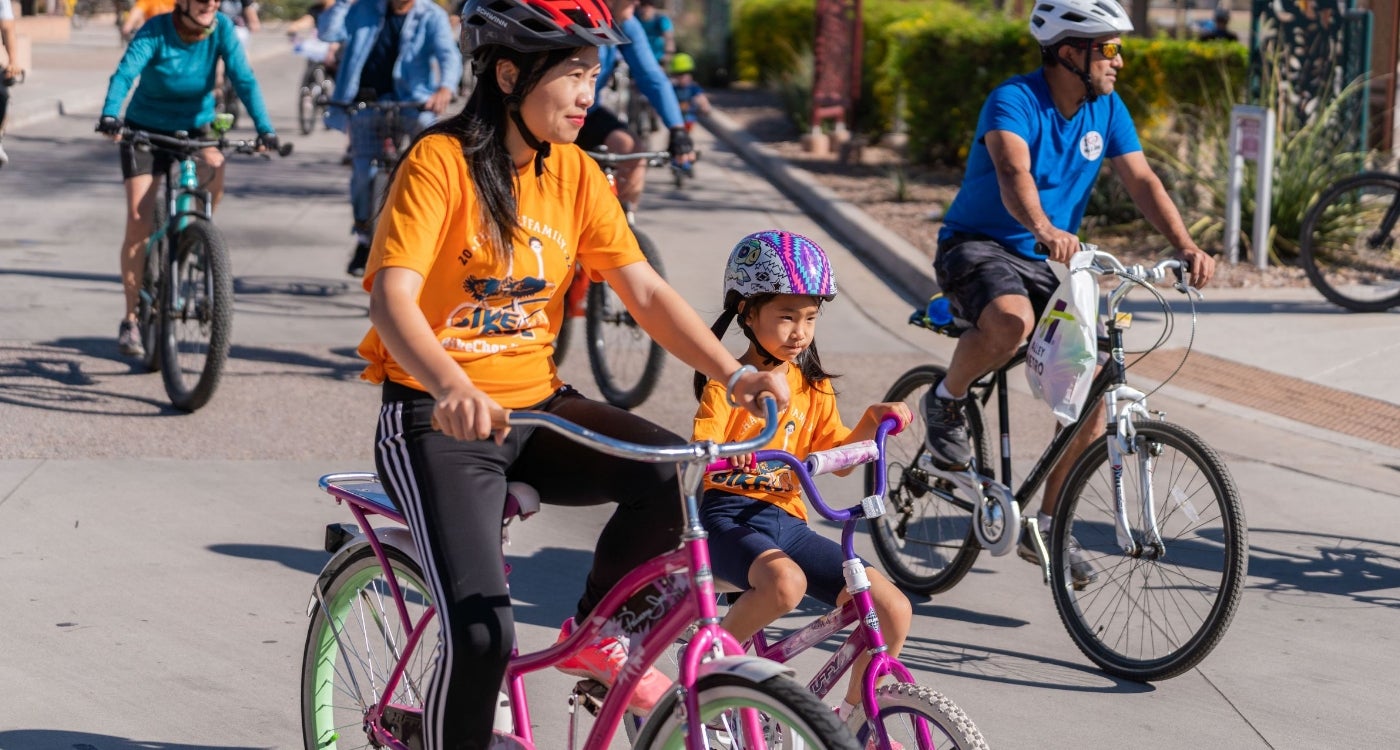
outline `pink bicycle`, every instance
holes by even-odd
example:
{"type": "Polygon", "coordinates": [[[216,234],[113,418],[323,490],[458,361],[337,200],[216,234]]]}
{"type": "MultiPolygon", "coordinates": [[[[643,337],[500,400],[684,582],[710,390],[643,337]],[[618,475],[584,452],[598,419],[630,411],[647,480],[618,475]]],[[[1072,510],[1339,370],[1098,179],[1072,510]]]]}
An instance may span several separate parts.
{"type": "MultiPolygon", "coordinates": [[[[771,644],[762,630],[746,645],[759,657],[782,664],[854,624],[856,628],[807,685],[811,693],[823,698],[837,685],[862,651],[873,655],[863,677],[861,711],[853,713],[846,725],[863,747],[895,750],[899,748],[984,750],[988,747],[979,730],[961,709],[941,693],[915,683],[909,669],[886,651],[864,566],[854,550],[854,537],[860,520],[877,518],[885,514],[885,439],[898,423],[894,417],[886,417],[878,427],[875,439],[813,453],[804,461],[783,450],[760,450],[754,455],[755,462],[779,461],[787,465],[800,484],[810,506],[827,519],[842,523],[843,572],[850,601],[771,644]],[[812,480],[819,475],[847,469],[874,461],[877,479],[873,494],[849,509],[836,510],[826,504],[812,480]],[[879,679],[892,675],[894,683],[878,686],[879,679]]],[[[725,471],[731,469],[724,461],[707,465],[707,471],[725,471]]],[[[721,580],[720,590],[733,593],[738,590],[721,580]]]]}
{"type": "MultiPolygon", "coordinates": [[[[708,442],[669,447],[646,446],[613,440],[546,413],[517,411],[509,414],[509,424],[550,428],[612,455],[653,463],[675,462],[681,467],[686,528],[678,548],[645,564],[622,579],[569,638],[540,652],[513,655],[502,688],[505,711],[498,711],[496,748],[535,748],[523,676],[560,663],[602,635],[620,633],[611,618],[630,598],[650,588],[661,593],[664,611],[631,650],[632,658],[611,691],[591,680],[580,681],[569,700],[568,748],[575,748],[579,704],[597,716],[581,748],[608,748],[620,724],[637,747],[695,750],[776,747],[857,750],[856,740],[830,709],[790,677],[791,669],[747,654],[730,634],[719,628],[705,533],[699,523],[696,498],[706,464],[720,457],[748,453],[766,443],[776,431],[776,405],[769,399],[765,433],[752,441],[720,445],[708,442]],[[629,698],[643,674],[691,624],[699,627],[687,646],[676,682],[644,721],[626,714],[629,698]],[[724,727],[723,738],[716,745],[714,727],[724,727]]],[[[423,690],[436,665],[439,634],[431,598],[410,533],[373,473],[347,473],[322,476],[319,486],[351,510],[357,525],[328,525],[326,549],[334,554],[317,579],[309,606],[310,625],[304,653],[301,697],[305,748],[315,750],[373,747],[400,750],[420,747],[423,690]],[[372,526],[373,516],[395,524],[372,526]]],[[[513,485],[503,521],[530,515],[539,505],[529,487],[513,485]]]]}

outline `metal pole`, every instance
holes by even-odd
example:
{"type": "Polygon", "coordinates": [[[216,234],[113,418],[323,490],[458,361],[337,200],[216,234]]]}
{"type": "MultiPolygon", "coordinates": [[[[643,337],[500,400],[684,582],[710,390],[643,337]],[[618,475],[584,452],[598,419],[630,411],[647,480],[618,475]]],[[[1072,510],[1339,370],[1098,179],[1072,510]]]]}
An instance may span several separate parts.
{"type": "Polygon", "coordinates": [[[1226,209],[1224,239],[1227,262],[1231,264],[1239,263],[1240,202],[1241,182],[1244,160],[1239,151],[1240,120],[1232,111],[1231,116],[1228,150],[1230,158],[1227,176],[1226,209]]]}
{"type": "Polygon", "coordinates": [[[1271,248],[1269,233],[1271,222],[1271,195],[1275,139],[1275,126],[1276,116],[1274,110],[1268,108],[1264,113],[1261,150],[1257,163],[1256,186],[1256,208],[1253,239],[1256,267],[1263,271],[1267,266],[1271,248]]]}

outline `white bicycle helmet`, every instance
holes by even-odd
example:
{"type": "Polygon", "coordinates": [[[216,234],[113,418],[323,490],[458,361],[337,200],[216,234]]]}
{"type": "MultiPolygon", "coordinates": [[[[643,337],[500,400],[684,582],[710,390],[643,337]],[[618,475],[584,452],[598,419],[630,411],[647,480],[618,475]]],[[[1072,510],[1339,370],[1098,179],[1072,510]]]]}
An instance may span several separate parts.
{"type": "Polygon", "coordinates": [[[1030,31],[1041,47],[1051,47],[1069,38],[1081,38],[1090,39],[1127,33],[1134,30],[1133,24],[1121,5],[1115,0],[1039,0],[1032,11],[1030,18],[1030,31]]]}

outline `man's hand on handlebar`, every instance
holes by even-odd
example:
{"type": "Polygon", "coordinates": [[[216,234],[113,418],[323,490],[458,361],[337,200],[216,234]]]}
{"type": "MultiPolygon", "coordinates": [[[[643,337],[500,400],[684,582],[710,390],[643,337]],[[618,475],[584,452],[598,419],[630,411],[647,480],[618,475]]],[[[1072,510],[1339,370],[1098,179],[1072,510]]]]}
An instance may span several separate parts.
{"type": "Polygon", "coordinates": [[[424,103],[423,108],[435,114],[440,115],[446,111],[451,102],[452,92],[449,88],[438,88],[424,103]]]}
{"type": "Polygon", "coordinates": [[[1198,289],[1205,287],[1209,282],[1214,274],[1215,266],[1214,258],[1193,244],[1191,244],[1177,251],[1177,257],[1189,266],[1190,274],[1188,281],[1191,286],[1198,289]]]}
{"type": "Polygon", "coordinates": [[[668,149],[673,161],[680,165],[688,164],[694,161],[694,144],[689,134],[683,126],[670,128],[670,138],[668,149]]]}
{"type": "Polygon", "coordinates": [[[1081,249],[1081,241],[1075,235],[1053,227],[1046,232],[1036,235],[1037,249],[1046,254],[1050,260],[1068,265],[1070,258],[1081,249]]]}

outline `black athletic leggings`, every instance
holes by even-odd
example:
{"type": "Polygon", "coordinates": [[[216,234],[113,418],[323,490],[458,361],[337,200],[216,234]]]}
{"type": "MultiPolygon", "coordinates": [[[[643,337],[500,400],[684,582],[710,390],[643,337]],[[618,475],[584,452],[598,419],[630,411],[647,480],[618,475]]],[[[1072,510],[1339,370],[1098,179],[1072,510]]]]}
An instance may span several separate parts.
{"type": "MultiPolygon", "coordinates": [[[[639,463],[604,455],[547,429],[513,428],[502,446],[491,440],[459,441],[430,427],[433,400],[427,393],[387,383],[376,438],[376,465],[388,493],[404,512],[419,551],[429,568],[424,570],[445,636],[440,660],[424,700],[424,750],[488,747],[497,696],[514,641],[514,625],[501,554],[501,525],[507,481],[525,481],[536,489],[544,503],[577,506],[616,502],[616,508],[602,532],[575,617],[581,621],[624,574],[678,544],[683,522],[674,465],[639,463]]],[[[547,411],[611,437],[642,444],[675,445],[686,441],[629,412],[587,399],[567,386],[533,409],[547,411]]]]}

